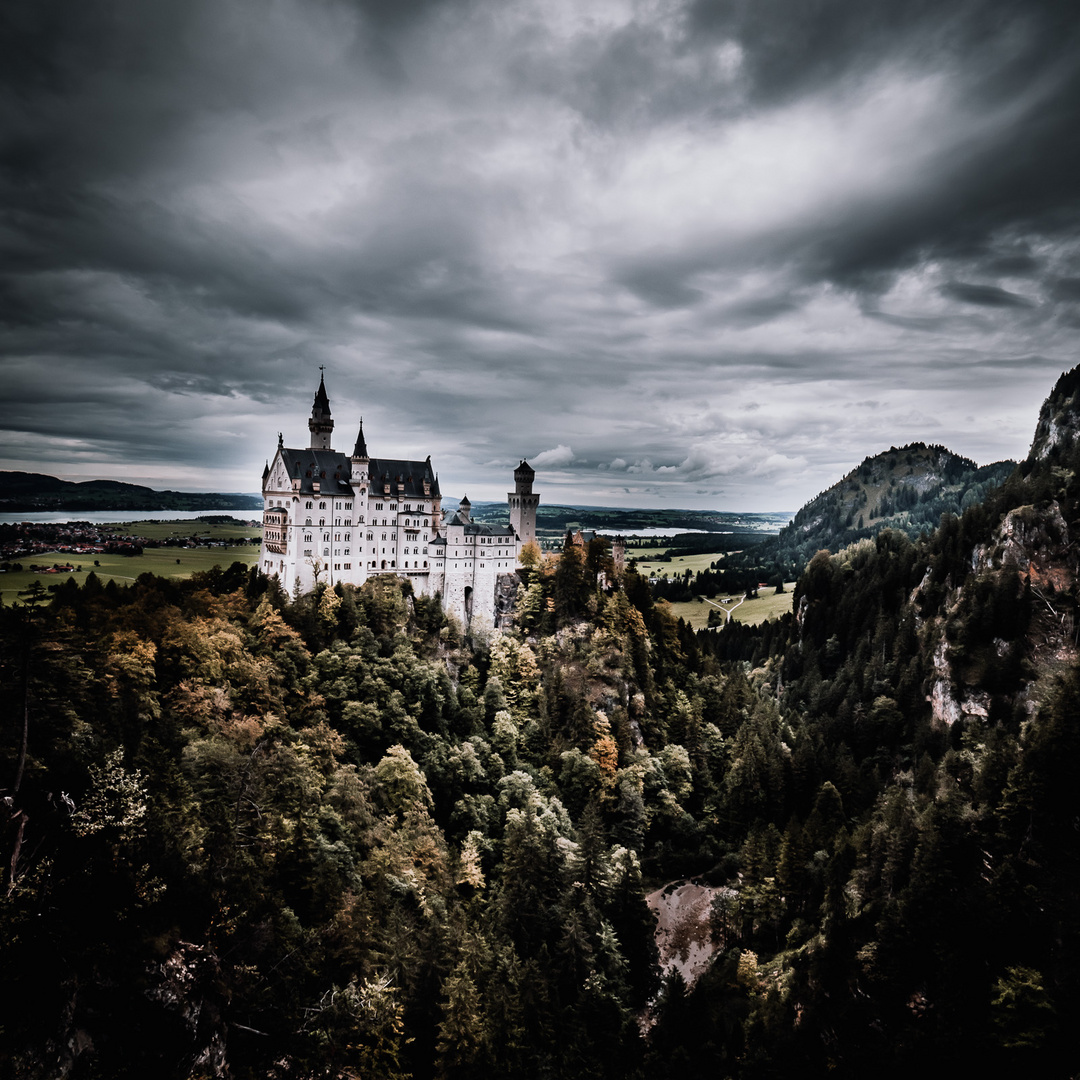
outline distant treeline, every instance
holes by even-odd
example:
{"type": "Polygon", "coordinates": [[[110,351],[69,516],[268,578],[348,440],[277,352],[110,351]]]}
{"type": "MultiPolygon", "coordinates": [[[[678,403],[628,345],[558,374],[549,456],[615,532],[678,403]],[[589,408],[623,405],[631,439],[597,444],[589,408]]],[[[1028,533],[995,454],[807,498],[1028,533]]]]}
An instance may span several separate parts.
{"type": "Polygon", "coordinates": [[[159,491],[143,486],[116,481],[100,480],[72,482],[43,474],[0,471],[0,509],[6,512],[89,511],[113,510],[127,512],[172,510],[183,511],[246,509],[261,510],[263,501],[257,496],[234,493],[190,493],[167,490],[159,491]]]}

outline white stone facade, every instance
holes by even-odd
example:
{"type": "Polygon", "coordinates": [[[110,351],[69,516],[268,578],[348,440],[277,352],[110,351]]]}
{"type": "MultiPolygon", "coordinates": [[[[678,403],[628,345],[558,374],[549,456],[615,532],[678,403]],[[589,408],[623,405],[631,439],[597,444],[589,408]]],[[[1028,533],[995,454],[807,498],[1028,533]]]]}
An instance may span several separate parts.
{"type": "Polygon", "coordinates": [[[514,473],[516,491],[509,495],[511,525],[481,525],[471,521],[468,499],[444,522],[438,478],[428,457],[423,461],[370,458],[361,425],[351,456],[331,449],[333,423],[324,384],[321,379],[309,422],[310,444],[306,449],[286,448],[281,438],[274,456],[263,472],[263,540],[259,565],[265,574],[277,576],[287,591],[311,592],[318,582],[361,584],[370,577],[385,573],[408,578],[419,595],[442,595],[443,607],[467,626],[475,614],[497,623],[496,597],[499,575],[515,574],[521,544],[535,539],[537,496],[532,491],[533,470],[523,460],[514,473]]]}

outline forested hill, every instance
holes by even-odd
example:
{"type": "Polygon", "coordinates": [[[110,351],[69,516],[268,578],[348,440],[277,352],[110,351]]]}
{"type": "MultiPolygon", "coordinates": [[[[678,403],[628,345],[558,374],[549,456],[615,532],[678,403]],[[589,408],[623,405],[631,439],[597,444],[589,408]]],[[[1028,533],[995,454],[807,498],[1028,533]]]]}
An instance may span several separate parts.
{"type": "Polygon", "coordinates": [[[761,580],[768,580],[779,573],[784,581],[793,579],[819,549],[835,551],[862,538],[870,538],[884,528],[900,529],[913,539],[936,528],[943,513],[957,514],[979,503],[1011,474],[1017,464],[1009,460],[981,466],[942,447],[917,442],[869,457],[843,479],[805,504],[775,538],[769,538],[740,557],[729,557],[728,565],[761,567],[761,580]]]}
{"type": "Polygon", "coordinates": [[[126,511],[262,509],[262,500],[258,496],[235,493],[192,493],[167,490],[159,491],[144,486],[109,480],[95,480],[78,482],[66,481],[49,475],[23,472],[0,471],[0,509],[6,512],[122,510],[126,511]]]}

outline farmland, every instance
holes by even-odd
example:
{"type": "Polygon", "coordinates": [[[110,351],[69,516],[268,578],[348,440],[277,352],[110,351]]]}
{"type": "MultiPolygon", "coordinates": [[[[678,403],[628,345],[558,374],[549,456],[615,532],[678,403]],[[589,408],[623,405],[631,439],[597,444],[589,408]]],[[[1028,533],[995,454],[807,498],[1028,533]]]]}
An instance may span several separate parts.
{"type": "Polygon", "coordinates": [[[130,584],[142,574],[149,573],[169,578],[185,578],[218,565],[226,567],[236,560],[250,567],[258,562],[259,545],[243,542],[261,534],[260,528],[233,521],[207,523],[198,521],[167,522],[147,521],[102,527],[116,539],[134,537],[141,541],[172,546],[144,547],[141,554],[132,555],[104,552],[78,554],[67,551],[38,551],[15,560],[24,568],[0,573],[0,594],[3,604],[9,604],[35,582],[53,586],[71,577],[81,584],[92,571],[104,582],[113,581],[120,585],[130,584]],[[74,566],[73,572],[44,573],[30,570],[31,564],[41,567],[74,566]],[[179,546],[182,542],[199,546],[179,546]]]}
{"type": "MultiPolygon", "coordinates": [[[[671,612],[675,617],[684,619],[694,630],[704,629],[707,625],[710,612],[714,610],[731,610],[733,620],[753,625],[757,625],[770,619],[777,618],[791,610],[795,583],[785,583],[785,592],[776,596],[774,588],[762,589],[756,599],[746,600],[734,607],[740,597],[733,597],[733,604],[723,604],[718,608],[704,598],[670,604],[671,612]]],[[[719,597],[716,603],[720,603],[725,598],[719,597]]]]}

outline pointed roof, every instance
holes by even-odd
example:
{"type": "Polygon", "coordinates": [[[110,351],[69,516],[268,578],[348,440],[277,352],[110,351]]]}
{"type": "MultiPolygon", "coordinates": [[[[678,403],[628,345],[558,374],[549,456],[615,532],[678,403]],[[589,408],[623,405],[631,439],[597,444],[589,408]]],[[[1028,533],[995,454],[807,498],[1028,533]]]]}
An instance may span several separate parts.
{"type": "Polygon", "coordinates": [[[321,373],[320,378],[320,384],[315,396],[313,404],[313,413],[317,410],[327,417],[331,415],[330,410],[328,396],[325,388],[323,375],[321,373]]]}
{"type": "Polygon", "coordinates": [[[368,458],[368,453],[363,428],[363,422],[361,417],[357,438],[352,454],[352,458],[368,458]]]}

